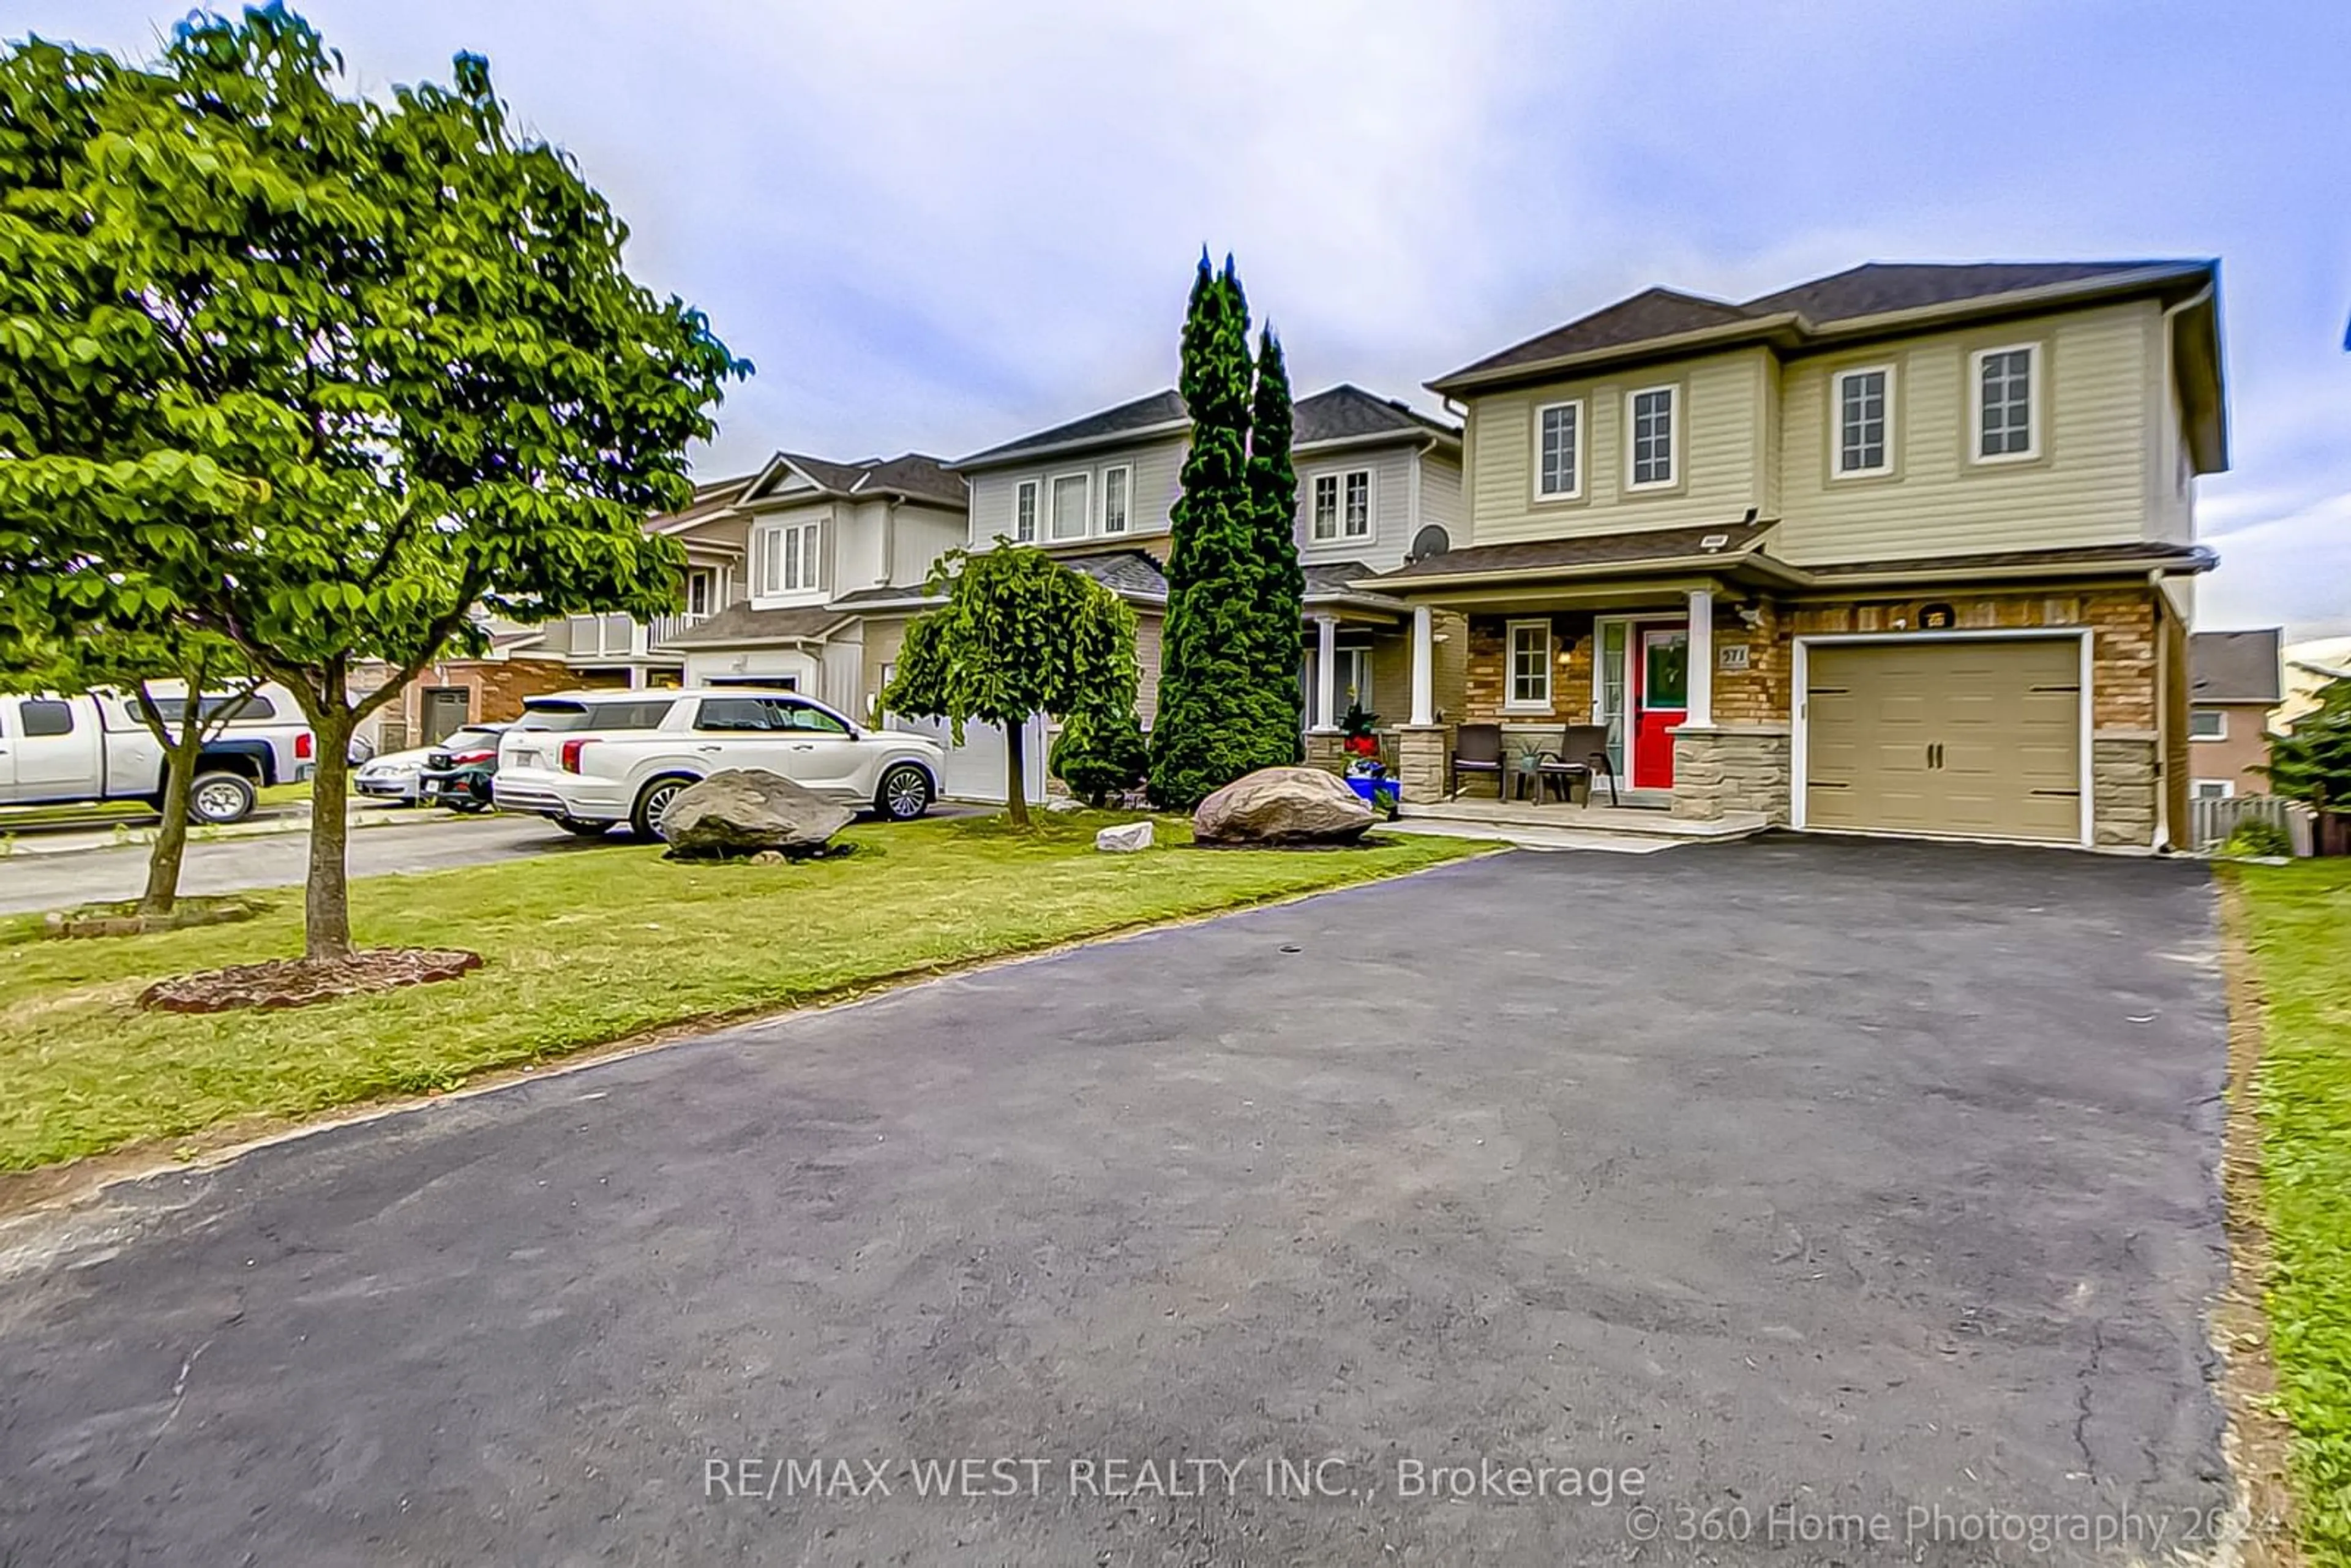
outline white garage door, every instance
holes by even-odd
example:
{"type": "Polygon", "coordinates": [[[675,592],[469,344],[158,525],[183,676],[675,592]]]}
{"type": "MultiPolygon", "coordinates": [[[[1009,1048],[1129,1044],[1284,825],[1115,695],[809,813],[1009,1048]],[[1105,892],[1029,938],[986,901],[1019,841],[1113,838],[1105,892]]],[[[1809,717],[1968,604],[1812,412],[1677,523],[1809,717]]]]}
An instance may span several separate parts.
{"type": "MultiPolygon", "coordinates": [[[[941,793],[951,799],[996,803],[1006,800],[1006,735],[1000,727],[974,722],[966,724],[964,744],[956,747],[946,721],[891,716],[890,727],[930,736],[948,749],[941,793]]],[[[1046,760],[1042,716],[1024,727],[1026,793],[1031,803],[1045,800],[1046,760]]]]}

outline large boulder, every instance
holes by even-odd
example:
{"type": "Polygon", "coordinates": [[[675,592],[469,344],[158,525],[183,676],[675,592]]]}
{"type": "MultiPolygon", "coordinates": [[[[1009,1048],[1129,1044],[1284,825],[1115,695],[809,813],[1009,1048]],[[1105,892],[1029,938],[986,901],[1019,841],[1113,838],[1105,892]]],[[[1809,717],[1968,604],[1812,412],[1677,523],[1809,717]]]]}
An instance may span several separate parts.
{"type": "Polygon", "coordinates": [[[1252,772],[1217,789],[1200,804],[1193,816],[1196,842],[1223,846],[1352,843],[1374,823],[1374,812],[1341,779],[1320,768],[1279,766],[1252,772]]]}
{"type": "Polygon", "coordinates": [[[759,769],[730,769],[714,773],[674,796],[661,823],[670,859],[732,859],[774,852],[793,859],[820,852],[836,832],[854,820],[856,813],[776,773],[759,769]]]}

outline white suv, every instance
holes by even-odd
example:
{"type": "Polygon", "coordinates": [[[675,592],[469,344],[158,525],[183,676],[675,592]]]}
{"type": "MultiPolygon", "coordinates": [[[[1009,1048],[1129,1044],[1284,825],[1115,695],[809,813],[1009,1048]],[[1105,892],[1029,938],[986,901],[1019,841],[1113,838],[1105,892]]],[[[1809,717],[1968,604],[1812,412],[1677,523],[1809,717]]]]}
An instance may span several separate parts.
{"type": "Polygon", "coordinates": [[[625,820],[640,837],[658,838],[663,816],[676,793],[706,775],[728,768],[757,768],[782,775],[823,796],[899,821],[916,819],[929,809],[943,774],[944,748],[930,737],[890,729],[862,728],[833,710],[790,691],[720,687],[670,690],[584,691],[528,699],[522,717],[502,737],[493,793],[499,810],[544,815],[569,832],[595,836],[625,820]]]}

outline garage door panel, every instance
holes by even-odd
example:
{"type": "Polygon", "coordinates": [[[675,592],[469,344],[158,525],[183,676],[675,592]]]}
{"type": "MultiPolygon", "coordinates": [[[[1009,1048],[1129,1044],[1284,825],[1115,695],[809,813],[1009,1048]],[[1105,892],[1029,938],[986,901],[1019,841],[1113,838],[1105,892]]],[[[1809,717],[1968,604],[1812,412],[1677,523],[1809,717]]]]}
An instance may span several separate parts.
{"type": "Polygon", "coordinates": [[[2079,839],[2080,700],[2079,643],[2064,638],[1816,645],[1809,651],[1806,699],[1806,819],[1809,825],[2068,841],[2079,839]]]}

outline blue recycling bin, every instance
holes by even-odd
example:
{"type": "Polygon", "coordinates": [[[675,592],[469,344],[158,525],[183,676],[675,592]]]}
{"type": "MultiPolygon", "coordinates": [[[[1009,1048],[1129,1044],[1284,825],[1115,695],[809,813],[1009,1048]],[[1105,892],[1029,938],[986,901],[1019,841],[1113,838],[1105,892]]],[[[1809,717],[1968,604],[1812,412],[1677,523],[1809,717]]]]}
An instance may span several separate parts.
{"type": "Polygon", "coordinates": [[[1375,776],[1349,776],[1344,781],[1350,789],[1376,811],[1393,815],[1400,797],[1399,782],[1395,779],[1375,776]]]}

